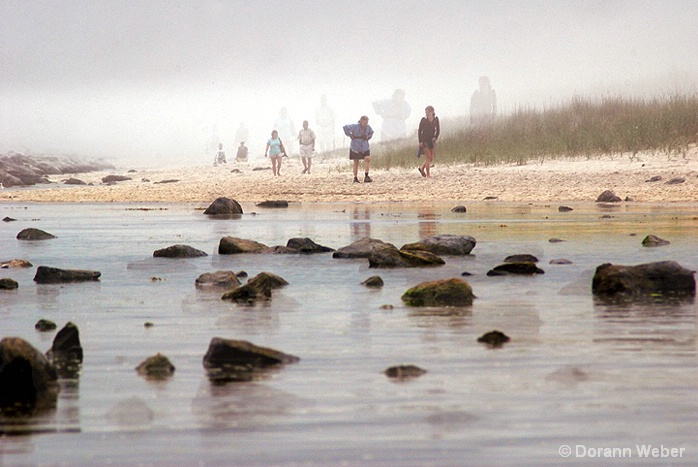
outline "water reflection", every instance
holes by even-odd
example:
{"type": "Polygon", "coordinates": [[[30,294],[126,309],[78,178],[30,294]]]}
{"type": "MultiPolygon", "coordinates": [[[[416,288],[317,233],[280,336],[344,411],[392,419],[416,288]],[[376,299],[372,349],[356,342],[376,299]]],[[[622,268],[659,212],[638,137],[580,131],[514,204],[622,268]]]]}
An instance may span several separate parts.
{"type": "Polygon", "coordinates": [[[435,236],[437,233],[437,219],[439,219],[440,215],[435,214],[434,208],[428,207],[420,210],[418,214],[418,231],[419,239],[422,240],[429,237],[435,236]]]}
{"type": "Polygon", "coordinates": [[[351,243],[365,237],[371,237],[371,210],[369,206],[354,206],[352,210],[352,221],[349,223],[350,227],[350,233],[351,243]]]}

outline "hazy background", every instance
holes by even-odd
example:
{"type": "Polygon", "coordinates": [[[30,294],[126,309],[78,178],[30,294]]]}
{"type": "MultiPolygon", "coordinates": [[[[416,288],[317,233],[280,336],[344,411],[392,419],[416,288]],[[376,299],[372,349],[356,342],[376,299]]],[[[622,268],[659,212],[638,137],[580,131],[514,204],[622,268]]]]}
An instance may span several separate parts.
{"type": "Polygon", "coordinates": [[[520,105],[544,107],[578,96],[627,95],[635,96],[695,92],[698,87],[698,4],[695,0],[475,1],[356,0],[351,2],[327,0],[246,1],[186,0],[90,0],[76,1],[0,0],[0,152],[64,153],[105,158],[115,164],[135,166],[212,163],[214,153],[206,147],[215,128],[231,159],[234,153],[234,132],[242,121],[250,131],[250,155],[260,157],[280,108],[286,106],[298,131],[306,118],[313,128],[315,111],[323,92],[337,115],[337,142],[342,143],[341,126],[367,113],[375,130],[380,130],[381,119],[373,114],[372,101],[389,98],[397,87],[404,89],[412,111],[407,128],[416,127],[426,105],[434,105],[444,127],[457,116],[465,116],[479,76],[488,75],[504,113],[520,105]]]}

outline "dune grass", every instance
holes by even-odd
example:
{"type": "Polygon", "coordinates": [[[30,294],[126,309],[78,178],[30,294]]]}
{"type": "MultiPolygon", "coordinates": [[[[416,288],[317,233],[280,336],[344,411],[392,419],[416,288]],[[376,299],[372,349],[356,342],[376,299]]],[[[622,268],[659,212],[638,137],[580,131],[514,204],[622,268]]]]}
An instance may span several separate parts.
{"type": "MultiPolygon", "coordinates": [[[[482,165],[505,163],[525,164],[530,161],[571,156],[627,155],[632,159],[640,152],[646,151],[685,155],[690,145],[695,144],[698,133],[698,95],[676,95],[649,99],[610,97],[595,99],[574,98],[561,106],[548,109],[518,108],[510,114],[502,116],[487,126],[469,126],[465,118],[442,120],[442,134],[437,147],[437,163],[472,163],[482,165]]],[[[410,167],[417,165],[416,156],[417,139],[416,134],[409,138],[389,143],[372,144],[372,165],[377,168],[410,167]]]]}

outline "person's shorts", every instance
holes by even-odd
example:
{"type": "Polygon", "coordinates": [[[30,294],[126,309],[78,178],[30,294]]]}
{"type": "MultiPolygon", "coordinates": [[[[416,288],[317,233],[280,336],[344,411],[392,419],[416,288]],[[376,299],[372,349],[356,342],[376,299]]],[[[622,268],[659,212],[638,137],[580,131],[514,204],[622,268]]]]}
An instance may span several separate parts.
{"type": "Polygon", "coordinates": [[[350,149],[350,151],[349,156],[350,160],[362,160],[366,157],[370,157],[370,149],[369,151],[361,152],[357,152],[350,149]]]}
{"type": "Polygon", "coordinates": [[[301,157],[305,157],[308,158],[313,156],[313,146],[311,145],[307,145],[301,144],[300,147],[300,153],[301,157]]]}
{"type": "Polygon", "coordinates": [[[270,154],[269,157],[271,159],[281,158],[282,156],[282,154],[280,153],[278,154],[270,154]]]}
{"type": "Polygon", "coordinates": [[[435,143],[432,141],[426,141],[428,142],[424,142],[424,146],[429,149],[433,149],[435,147],[435,143]]]}

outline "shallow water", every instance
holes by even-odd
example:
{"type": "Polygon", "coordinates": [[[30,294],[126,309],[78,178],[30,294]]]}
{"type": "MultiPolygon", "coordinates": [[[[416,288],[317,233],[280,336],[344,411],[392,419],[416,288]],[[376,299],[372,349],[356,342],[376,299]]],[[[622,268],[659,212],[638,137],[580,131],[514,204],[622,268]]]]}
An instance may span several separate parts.
{"type": "Polygon", "coordinates": [[[554,204],[469,203],[467,215],[449,212],[452,205],[375,204],[292,205],[287,209],[265,209],[242,205],[247,213],[237,220],[209,220],[198,205],[102,204],[1,204],[0,215],[18,220],[0,225],[0,260],[19,258],[33,262],[33,269],[0,269],[0,277],[13,277],[21,288],[0,293],[0,337],[20,335],[42,351],[49,349],[55,333],[36,333],[34,323],[41,318],[78,324],[85,357],[78,383],[64,381],[56,410],[33,419],[22,427],[4,425],[3,431],[30,431],[21,435],[0,437],[0,465],[17,465],[557,465],[566,462],[630,465],[695,465],[698,461],[698,374],[695,303],[612,306],[595,303],[589,290],[594,268],[603,263],[634,264],[671,259],[692,270],[698,269],[698,210],[696,205],[572,204],[574,211],[560,214],[554,204]],[[372,270],[366,260],[333,259],[330,255],[217,255],[217,245],[222,236],[250,238],[272,246],[300,236],[337,249],[367,235],[399,245],[442,233],[473,235],[479,242],[469,257],[446,257],[446,266],[424,269],[372,270]],[[214,336],[246,340],[296,355],[302,359],[251,383],[210,384],[201,360],[214,336]],[[251,277],[264,270],[284,277],[291,285],[275,291],[270,304],[246,307],[220,300],[221,293],[196,290],[193,282],[200,274],[218,270],[247,271],[251,277]],[[403,306],[400,297],[406,289],[425,280],[460,276],[465,271],[477,297],[473,307],[417,309],[403,306]],[[38,285],[31,281],[38,265],[102,271],[100,282],[57,285],[38,285]],[[486,277],[487,271],[515,252],[535,254],[546,274],[533,277],[486,277]],[[137,375],[134,367],[159,351],[177,366],[171,379],[155,383],[137,375]],[[152,258],[153,250],[181,243],[206,251],[209,257],[181,260],[152,258]],[[429,371],[417,379],[395,383],[382,373],[388,366],[413,363],[429,371]],[[639,459],[635,445],[683,449],[682,457],[639,459]],[[478,336],[496,328],[513,339],[501,349],[491,349],[477,342],[478,336]],[[42,228],[58,237],[49,241],[21,242],[14,236],[25,227],[42,228]],[[591,459],[589,448],[631,448],[632,456],[610,460],[591,459]],[[667,247],[643,248],[640,241],[649,233],[671,241],[667,247]],[[366,289],[359,283],[377,273],[386,283],[381,290],[366,289]],[[570,459],[559,456],[561,445],[573,447],[570,459]],[[550,259],[567,258],[574,264],[550,265],[550,259]]]}

